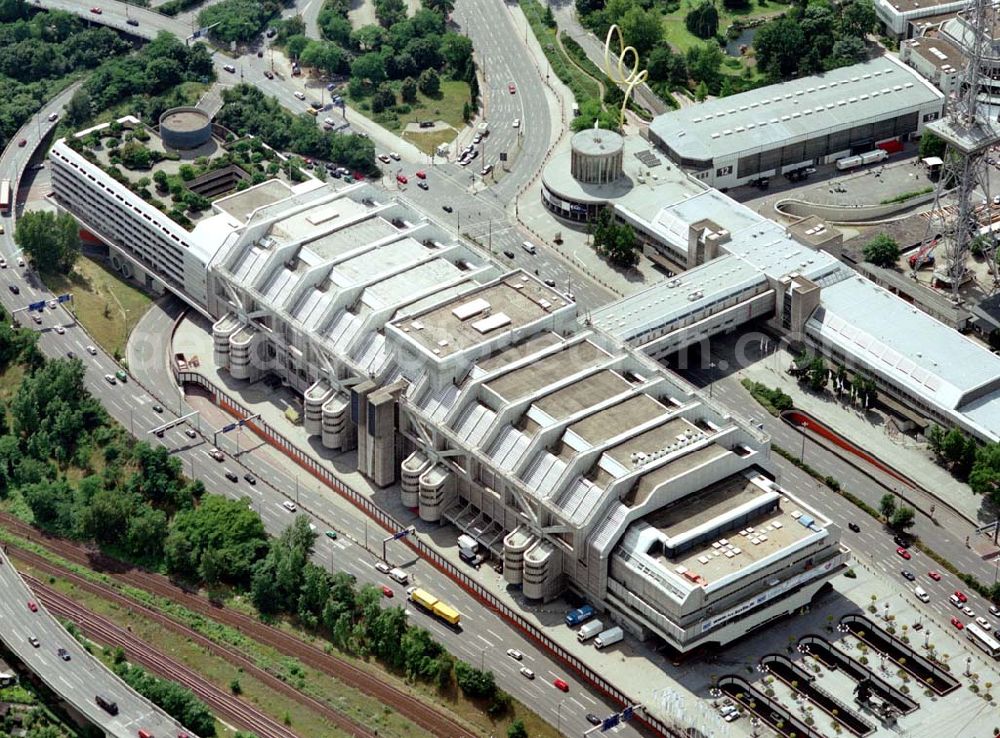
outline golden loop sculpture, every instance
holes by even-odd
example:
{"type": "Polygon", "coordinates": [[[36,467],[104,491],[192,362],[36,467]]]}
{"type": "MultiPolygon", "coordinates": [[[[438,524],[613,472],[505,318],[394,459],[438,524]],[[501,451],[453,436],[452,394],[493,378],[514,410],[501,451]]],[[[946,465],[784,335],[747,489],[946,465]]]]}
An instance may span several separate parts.
{"type": "Polygon", "coordinates": [[[624,97],[620,112],[619,127],[623,127],[625,118],[625,110],[633,88],[644,83],[648,76],[647,70],[639,70],[640,58],[633,46],[625,46],[623,36],[619,27],[615,24],[610,27],[607,34],[604,49],[604,60],[605,72],[614,84],[626,86],[624,97]],[[612,65],[611,48],[613,34],[617,36],[618,46],[621,50],[618,55],[616,65],[612,65]],[[630,52],[632,56],[631,70],[626,71],[626,60],[630,52]]]}

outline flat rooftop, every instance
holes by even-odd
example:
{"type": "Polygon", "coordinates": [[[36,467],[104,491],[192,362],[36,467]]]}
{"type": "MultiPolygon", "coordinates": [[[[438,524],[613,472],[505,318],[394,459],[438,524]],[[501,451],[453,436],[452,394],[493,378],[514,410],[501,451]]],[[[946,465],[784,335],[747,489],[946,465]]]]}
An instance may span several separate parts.
{"type": "Polygon", "coordinates": [[[572,384],[535,401],[534,406],[556,421],[561,421],[576,413],[601,403],[629,389],[631,385],[615,371],[605,370],[588,376],[572,384]]]}
{"type": "Polygon", "coordinates": [[[955,45],[944,39],[932,36],[918,37],[902,42],[915,53],[925,59],[937,69],[950,68],[956,71],[961,70],[964,64],[963,55],[955,45]]]}
{"type": "MultiPolygon", "coordinates": [[[[661,555],[655,557],[661,564],[688,579],[694,576],[701,577],[699,584],[711,584],[811,536],[814,532],[803,524],[814,520],[791,503],[785,504],[779,500],[777,506],[748,520],[745,527],[693,548],[674,558],[661,555]]],[[[749,504],[768,493],[743,476],[733,476],[712,487],[689,496],[677,504],[647,516],[643,520],[670,538],[675,538],[719,518],[738,506],[749,504]]]]}
{"type": "Polygon", "coordinates": [[[269,235],[280,242],[306,241],[307,248],[323,260],[332,260],[344,253],[365,246],[390,234],[398,232],[390,223],[378,217],[362,218],[372,209],[348,197],[339,197],[328,202],[322,203],[280,219],[272,225],[269,235]]]}
{"type": "Polygon", "coordinates": [[[893,8],[897,13],[904,13],[917,10],[926,10],[932,8],[936,8],[941,11],[947,7],[954,7],[955,11],[968,5],[966,0],[880,0],[878,4],[893,8]]]}
{"type": "Polygon", "coordinates": [[[890,55],[823,73],[681,108],[656,117],[650,125],[650,132],[672,150],[675,157],[710,163],[715,159],[734,156],[746,151],[766,150],[812,138],[825,132],[850,128],[862,121],[894,116],[936,103],[943,104],[944,95],[917,73],[890,55]]]}
{"type": "Polygon", "coordinates": [[[566,347],[561,351],[502,375],[484,385],[489,390],[494,392],[507,402],[512,402],[531,395],[546,387],[579,372],[607,361],[611,358],[609,354],[589,341],[585,340],[566,347]]]}
{"type": "Polygon", "coordinates": [[[631,397],[624,401],[586,417],[569,426],[568,430],[579,436],[593,446],[599,446],[609,439],[630,429],[651,421],[670,412],[670,408],[644,393],[631,397]]]}
{"type": "Polygon", "coordinates": [[[215,200],[213,205],[216,209],[229,215],[241,223],[245,222],[252,212],[259,208],[274,204],[292,195],[292,190],[284,181],[276,179],[269,180],[240,192],[215,200]]]}
{"type": "Polygon", "coordinates": [[[439,305],[428,311],[391,323],[413,341],[442,358],[491,340],[501,332],[518,330],[569,304],[566,298],[522,271],[517,271],[492,284],[439,305]]]}
{"type": "Polygon", "coordinates": [[[515,343],[479,360],[476,365],[481,370],[488,373],[501,368],[512,362],[542,350],[548,347],[559,343],[561,339],[557,334],[549,332],[534,334],[526,339],[515,343]]]}
{"type": "Polygon", "coordinates": [[[634,486],[623,499],[623,503],[631,507],[642,506],[658,487],[671,480],[680,477],[698,467],[708,465],[734,453],[719,444],[714,443],[686,453],[664,465],[653,468],[647,473],[642,475],[634,486]]]}
{"type": "Polygon", "coordinates": [[[655,453],[668,448],[680,442],[690,433],[692,437],[703,435],[702,431],[685,418],[677,417],[664,424],[659,425],[627,440],[609,449],[605,453],[624,467],[630,470],[636,466],[630,457],[634,453],[641,453],[651,456],[655,453]]]}

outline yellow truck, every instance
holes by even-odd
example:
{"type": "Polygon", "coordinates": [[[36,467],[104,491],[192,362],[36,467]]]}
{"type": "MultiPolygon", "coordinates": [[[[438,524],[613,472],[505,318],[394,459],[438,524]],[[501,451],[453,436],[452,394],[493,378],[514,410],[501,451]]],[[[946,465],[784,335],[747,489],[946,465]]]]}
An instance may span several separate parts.
{"type": "Polygon", "coordinates": [[[456,627],[460,622],[461,616],[459,612],[449,605],[423,589],[412,587],[407,592],[409,600],[424,609],[451,625],[456,627]]]}

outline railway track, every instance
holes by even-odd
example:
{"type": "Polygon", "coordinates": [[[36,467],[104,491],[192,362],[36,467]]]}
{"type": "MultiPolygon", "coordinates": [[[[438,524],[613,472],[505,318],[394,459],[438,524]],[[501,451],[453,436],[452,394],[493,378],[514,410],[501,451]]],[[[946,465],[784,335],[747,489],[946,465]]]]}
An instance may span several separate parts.
{"type": "MultiPolygon", "coordinates": [[[[320,648],[248,616],[216,604],[201,596],[174,584],[164,576],[139,570],[80,544],[48,536],[14,517],[0,513],[0,525],[20,536],[35,541],[70,562],[100,571],[117,581],[173,601],[212,620],[234,627],[249,637],[349,685],[391,707],[405,717],[434,735],[444,738],[474,738],[477,734],[448,714],[422,701],[350,662],[327,653],[320,648]]],[[[18,548],[18,556],[32,563],[39,562],[49,567],[55,566],[38,555],[18,548]]],[[[116,592],[135,610],[141,603],[116,592]]],[[[66,570],[56,567],[58,576],[68,577],[66,570]]],[[[157,612],[172,623],[177,622],[157,612]]]]}
{"type": "MultiPolygon", "coordinates": [[[[346,733],[361,738],[375,738],[375,734],[352,719],[323,702],[300,692],[274,675],[259,667],[238,652],[216,643],[187,627],[135,600],[119,593],[111,587],[95,583],[85,578],[62,569],[39,556],[15,547],[15,556],[37,569],[71,582],[79,588],[97,595],[109,602],[113,602],[161,625],[179,636],[199,645],[215,655],[224,659],[284,697],[320,714],[326,720],[346,733]]],[[[38,587],[38,579],[24,574],[25,579],[31,581],[33,589],[38,587]]],[[[168,671],[167,676],[173,678],[168,671]]]]}
{"type": "Polygon", "coordinates": [[[182,664],[160,653],[109,620],[87,610],[69,598],[33,577],[25,575],[25,579],[51,613],[74,622],[90,637],[108,646],[124,648],[130,660],[143,666],[154,673],[187,687],[211,708],[218,717],[244,729],[252,731],[262,738],[299,738],[298,735],[254,706],[227,693],[182,664]]]}

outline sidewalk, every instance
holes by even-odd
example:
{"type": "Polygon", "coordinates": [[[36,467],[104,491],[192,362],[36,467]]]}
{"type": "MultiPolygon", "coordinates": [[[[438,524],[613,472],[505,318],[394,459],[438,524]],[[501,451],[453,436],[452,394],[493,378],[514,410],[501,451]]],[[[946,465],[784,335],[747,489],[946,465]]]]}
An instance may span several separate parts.
{"type": "Polygon", "coordinates": [[[898,431],[880,415],[870,411],[866,417],[860,410],[836,400],[831,393],[819,395],[804,391],[797,381],[784,370],[792,362],[793,356],[781,348],[765,361],[756,362],[744,368],[740,375],[771,387],[778,387],[792,398],[796,407],[816,417],[844,436],[913,480],[924,489],[913,491],[925,500],[924,507],[929,509],[930,505],[941,501],[933,492],[937,490],[949,490],[947,503],[971,524],[978,524],[982,498],[974,494],[967,484],[961,483],[933,461],[926,444],[898,431]]]}

